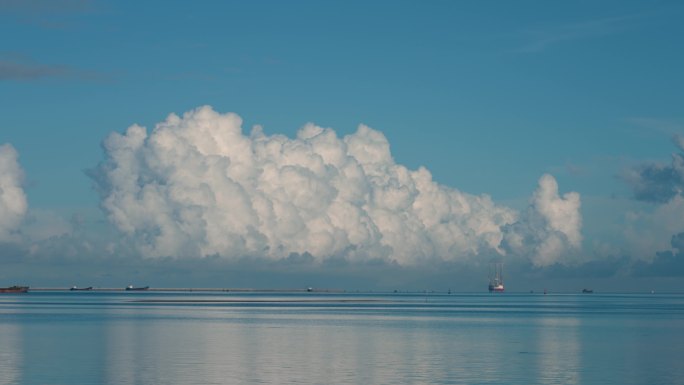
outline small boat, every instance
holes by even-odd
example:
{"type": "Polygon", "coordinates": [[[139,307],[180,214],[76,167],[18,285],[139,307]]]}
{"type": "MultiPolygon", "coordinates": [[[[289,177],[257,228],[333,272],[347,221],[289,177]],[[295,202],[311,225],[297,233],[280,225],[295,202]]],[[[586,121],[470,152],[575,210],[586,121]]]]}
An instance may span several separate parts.
{"type": "Polygon", "coordinates": [[[141,287],[134,287],[131,285],[130,285],[125,288],[126,291],[144,291],[149,289],[149,286],[141,287]]]}
{"type": "Polygon", "coordinates": [[[93,287],[92,286],[88,287],[80,288],[76,286],[74,286],[70,288],[70,291],[89,291],[93,289],[93,287]]]}
{"type": "Polygon", "coordinates": [[[490,263],[489,279],[489,283],[488,288],[489,292],[504,292],[503,275],[503,263],[490,263]]]}
{"type": "Polygon", "coordinates": [[[504,292],[504,287],[502,283],[490,283],[488,288],[490,292],[504,292]]]}
{"type": "Polygon", "coordinates": [[[0,293],[27,293],[30,287],[26,286],[16,286],[15,284],[15,286],[0,288],[0,293]]]}
{"type": "Polygon", "coordinates": [[[582,290],[582,293],[586,293],[585,294],[589,293],[593,293],[593,289],[588,289],[586,288],[582,290]]]}

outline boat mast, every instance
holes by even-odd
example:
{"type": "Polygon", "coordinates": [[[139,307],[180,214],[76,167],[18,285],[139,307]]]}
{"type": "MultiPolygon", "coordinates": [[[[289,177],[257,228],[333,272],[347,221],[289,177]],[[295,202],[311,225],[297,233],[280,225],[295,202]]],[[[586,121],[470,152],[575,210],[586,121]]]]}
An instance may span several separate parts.
{"type": "Polygon", "coordinates": [[[492,292],[494,291],[498,292],[502,292],[504,290],[503,277],[503,262],[491,262],[489,265],[489,291],[492,292]]]}
{"type": "Polygon", "coordinates": [[[501,285],[502,282],[503,284],[503,262],[499,262],[501,263],[498,263],[499,269],[499,273],[497,279],[501,285]]]}

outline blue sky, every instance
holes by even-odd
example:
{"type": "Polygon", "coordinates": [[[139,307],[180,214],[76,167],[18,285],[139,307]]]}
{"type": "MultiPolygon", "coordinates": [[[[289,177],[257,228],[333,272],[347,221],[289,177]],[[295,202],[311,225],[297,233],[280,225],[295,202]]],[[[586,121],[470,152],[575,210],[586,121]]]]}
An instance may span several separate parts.
{"type": "Polygon", "coordinates": [[[88,232],[122,230],[102,223],[108,214],[98,208],[102,200],[86,173],[108,158],[101,145],[111,132],[122,133],[135,122],[151,130],[170,113],[180,114],[206,104],[221,113],[235,112],[243,118],[243,131],[260,124],[267,135],[283,134],[291,138],[308,122],[334,129],[339,137],[353,134],[361,123],[385,134],[395,163],[413,170],[425,166],[436,183],[473,195],[488,194],[496,203],[524,212],[540,177],[547,172],[555,177],[562,193],[573,191],[581,195],[582,234],[581,261],[614,261],[614,271],[624,270],[624,260],[650,262],[660,252],[678,253],[668,240],[684,230],[684,220],[670,219],[665,229],[657,210],[667,211],[667,203],[635,198],[635,185],[660,182],[641,173],[650,161],[667,168],[677,149],[671,138],[684,133],[681,102],[684,98],[684,52],[682,48],[684,5],[675,1],[484,2],[418,1],[168,2],[61,1],[0,2],[0,102],[2,106],[0,141],[15,147],[25,176],[23,186],[31,212],[52,213],[68,221],[75,216],[93,222],[88,232]],[[635,228],[642,234],[661,234],[638,255],[629,255],[627,241],[635,228]],[[631,172],[641,178],[625,178],[631,172]]]}

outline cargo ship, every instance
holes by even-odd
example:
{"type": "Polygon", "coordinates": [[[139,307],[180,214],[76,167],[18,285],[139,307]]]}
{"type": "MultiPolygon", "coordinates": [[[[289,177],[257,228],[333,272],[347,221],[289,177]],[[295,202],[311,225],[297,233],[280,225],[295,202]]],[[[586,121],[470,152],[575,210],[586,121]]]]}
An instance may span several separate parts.
{"type": "Polygon", "coordinates": [[[26,286],[18,286],[14,285],[16,286],[6,287],[0,288],[0,293],[27,293],[30,287],[26,286]]]}
{"type": "Polygon", "coordinates": [[[125,288],[126,291],[144,291],[149,289],[149,286],[141,287],[135,287],[131,285],[130,285],[125,288]]]}
{"type": "Polygon", "coordinates": [[[93,289],[93,287],[92,286],[80,288],[76,286],[74,286],[70,288],[70,291],[89,291],[93,289]]]}

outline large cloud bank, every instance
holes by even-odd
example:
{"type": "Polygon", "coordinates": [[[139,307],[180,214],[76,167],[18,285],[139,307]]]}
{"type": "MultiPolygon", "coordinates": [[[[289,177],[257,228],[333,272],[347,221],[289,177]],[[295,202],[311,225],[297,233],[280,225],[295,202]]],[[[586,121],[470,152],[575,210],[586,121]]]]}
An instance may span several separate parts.
{"type": "Polygon", "coordinates": [[[12,241],[17,239],[17,230],[23,219],[28,207],[25,194],[21,185],[23,178],[23,172],[18,162],[18,152],[9,144],[0,145],[0,242],[12,241]]]}
{"type": "Polygon", "coordinates": [[[429,259],[452,260],[487,255],[522,254],[543,265],[556,262],[562,247],[580,247],[579,195],[573,194],[558,198],[558,188],[552,176],[544,176],[531,202],[530,212],[519,215],[515,210],[495,204],[487,195],[475,196],[437,184],[427,169],[409,170],[393,161],[388,141],[383,134],[363,125],[353,134],[339,138],[333,130],[309,124],[303,127],[294,139],[279,135],[266,135],[258,126],[248,135],[242,134],[241,119],[235,114],[220,114],[206,106],[185,113],[182,117],[172,114],[149,133],[142,127],[133,124],[123,134],[113,133],[104,141],[105,159],[91,174],[102,197],[101,205],[117,228],[125,233],[143,255],[151,257],[170,256],[179,257],[217,255],[227,258],[258,256],[276,259],[307,253],[319,260],[332,257],[343,257],[349,260],[383,259],[411,265],[429,259]]]}

